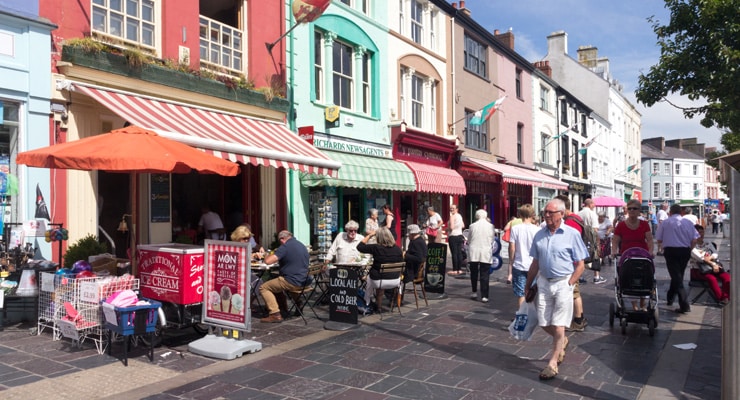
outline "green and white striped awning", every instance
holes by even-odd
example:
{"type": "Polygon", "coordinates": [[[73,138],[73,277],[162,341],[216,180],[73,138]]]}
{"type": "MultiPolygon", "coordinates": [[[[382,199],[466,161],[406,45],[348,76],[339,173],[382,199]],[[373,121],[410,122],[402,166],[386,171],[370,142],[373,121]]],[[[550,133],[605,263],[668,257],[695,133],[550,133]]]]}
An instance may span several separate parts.
{"type": "Polygon", "coordinates": [[[345,153],[323,150],[321,151],[331,159],[343,163],[336,178],[314,174],[301,173],[301,183],[306,187],[325,186],[361,188],[402,191],[415,191],[416,187],[414,175],[405,164],[393,160],[345,153]]]}

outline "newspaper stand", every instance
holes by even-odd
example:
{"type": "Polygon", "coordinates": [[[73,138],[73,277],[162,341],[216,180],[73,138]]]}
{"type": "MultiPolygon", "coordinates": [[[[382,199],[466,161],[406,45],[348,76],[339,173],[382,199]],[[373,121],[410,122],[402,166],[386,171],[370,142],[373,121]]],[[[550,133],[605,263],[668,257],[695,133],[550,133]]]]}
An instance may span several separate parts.
{"type": "Polygon", "coordinates": [[[107,303],[102,303],[102,307],[105,320],[105,328],[109,331],[107,344],[108,348],[108,355],[111,355],[111,344],[112,332],[116,333],[124,337],[123,345],[124,349],[124,355],[123,362],[126,367],[128,364],[128,345],[132,335],[138,335],[149,334],[149,347],[147,355],[153,363],[154,333],[156,329],[156,325],[158,318],[158,310],[161,306],[161,303],[153,300],[143,299],[150,304],[139,305],[126,307],[116,307],[107,303]]]}
{"type": "Polygon", "coordinates": [[[75,279],[70,276],[42,272],[39,293],[38,333],[39,335],[47,328],[52,330],[53,340],[59,340],[63,337],[70,339],[80,347],[85,340],[92,340],[99,354],[103,354],[105,350],[105,339],[106,331],[103,326],[103,317],[100,306],[100,302],[111,294],[123,290],[139,290],[139,280],[130,275],[121,277],[96,277],[75,279]]]}

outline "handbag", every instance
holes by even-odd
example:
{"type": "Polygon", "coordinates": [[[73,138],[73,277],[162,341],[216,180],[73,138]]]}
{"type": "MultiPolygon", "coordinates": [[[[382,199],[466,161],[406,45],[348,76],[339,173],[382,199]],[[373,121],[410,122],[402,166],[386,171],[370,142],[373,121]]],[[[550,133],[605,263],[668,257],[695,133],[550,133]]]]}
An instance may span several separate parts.
{"type": "Polygon", "coordinates": [[[536,296],[538,291],[538,287],[536,282],[532,284],[532,285],[527,293],[525,297],[525,303],[529,303],[533,302],[536,296]]]}
{"type": "Polygon", "coordinates": [[[427,236],[436,237],[437,235],[437,229],[435,229],[431,227],[427,227],[425,231],[425,232],[427,236]]]}
{"type": "Polygon", "coordinates": [[[522,304],[517,312],[513,321],[509,325],[508,329],[513,338],[519,340],[531,340],[534,331],[538,323],[537,312],[535,306],[530,303],[522,303],[522,304]]]}

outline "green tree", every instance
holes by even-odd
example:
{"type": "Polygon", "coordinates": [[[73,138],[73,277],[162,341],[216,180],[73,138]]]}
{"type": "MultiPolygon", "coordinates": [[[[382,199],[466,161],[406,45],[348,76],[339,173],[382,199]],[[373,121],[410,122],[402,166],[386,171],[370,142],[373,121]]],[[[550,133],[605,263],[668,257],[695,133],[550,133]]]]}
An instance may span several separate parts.
{"type": "Polygon", "coordinates": [[[653,17],[649,18],[661,49],[659,63],[651,67],[648,73],[640,75],[636,95],[637,101],[649,107],[660,101],[667,101],[666,96],[676,93],[687,96],[690,100],[707,102],[704,106],[682,108],[685,118],[701,117],[700,124],[707,128],[716,126],[724,130],[722,143],[727,151],[740,150],[740,71],[740,0],[665,0],[666,8],[671,11],[670,23],[662,25],[653,17]]]}

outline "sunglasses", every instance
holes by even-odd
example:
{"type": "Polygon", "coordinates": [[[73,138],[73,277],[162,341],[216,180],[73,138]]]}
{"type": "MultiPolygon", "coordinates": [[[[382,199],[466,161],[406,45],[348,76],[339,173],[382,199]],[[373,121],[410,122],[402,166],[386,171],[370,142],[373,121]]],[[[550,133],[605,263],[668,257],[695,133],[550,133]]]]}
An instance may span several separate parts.
{"type": "Polygon", "coordinates": [[[640,210],[640,208],[634,207],[628,207],[627,209],[631,211],[634,210],[640,210]]]}
{"type": "Polygon", "coordinates": [[[355,233],[358,231],[356,230],[347,230],[348,233],[355,233]]]}

